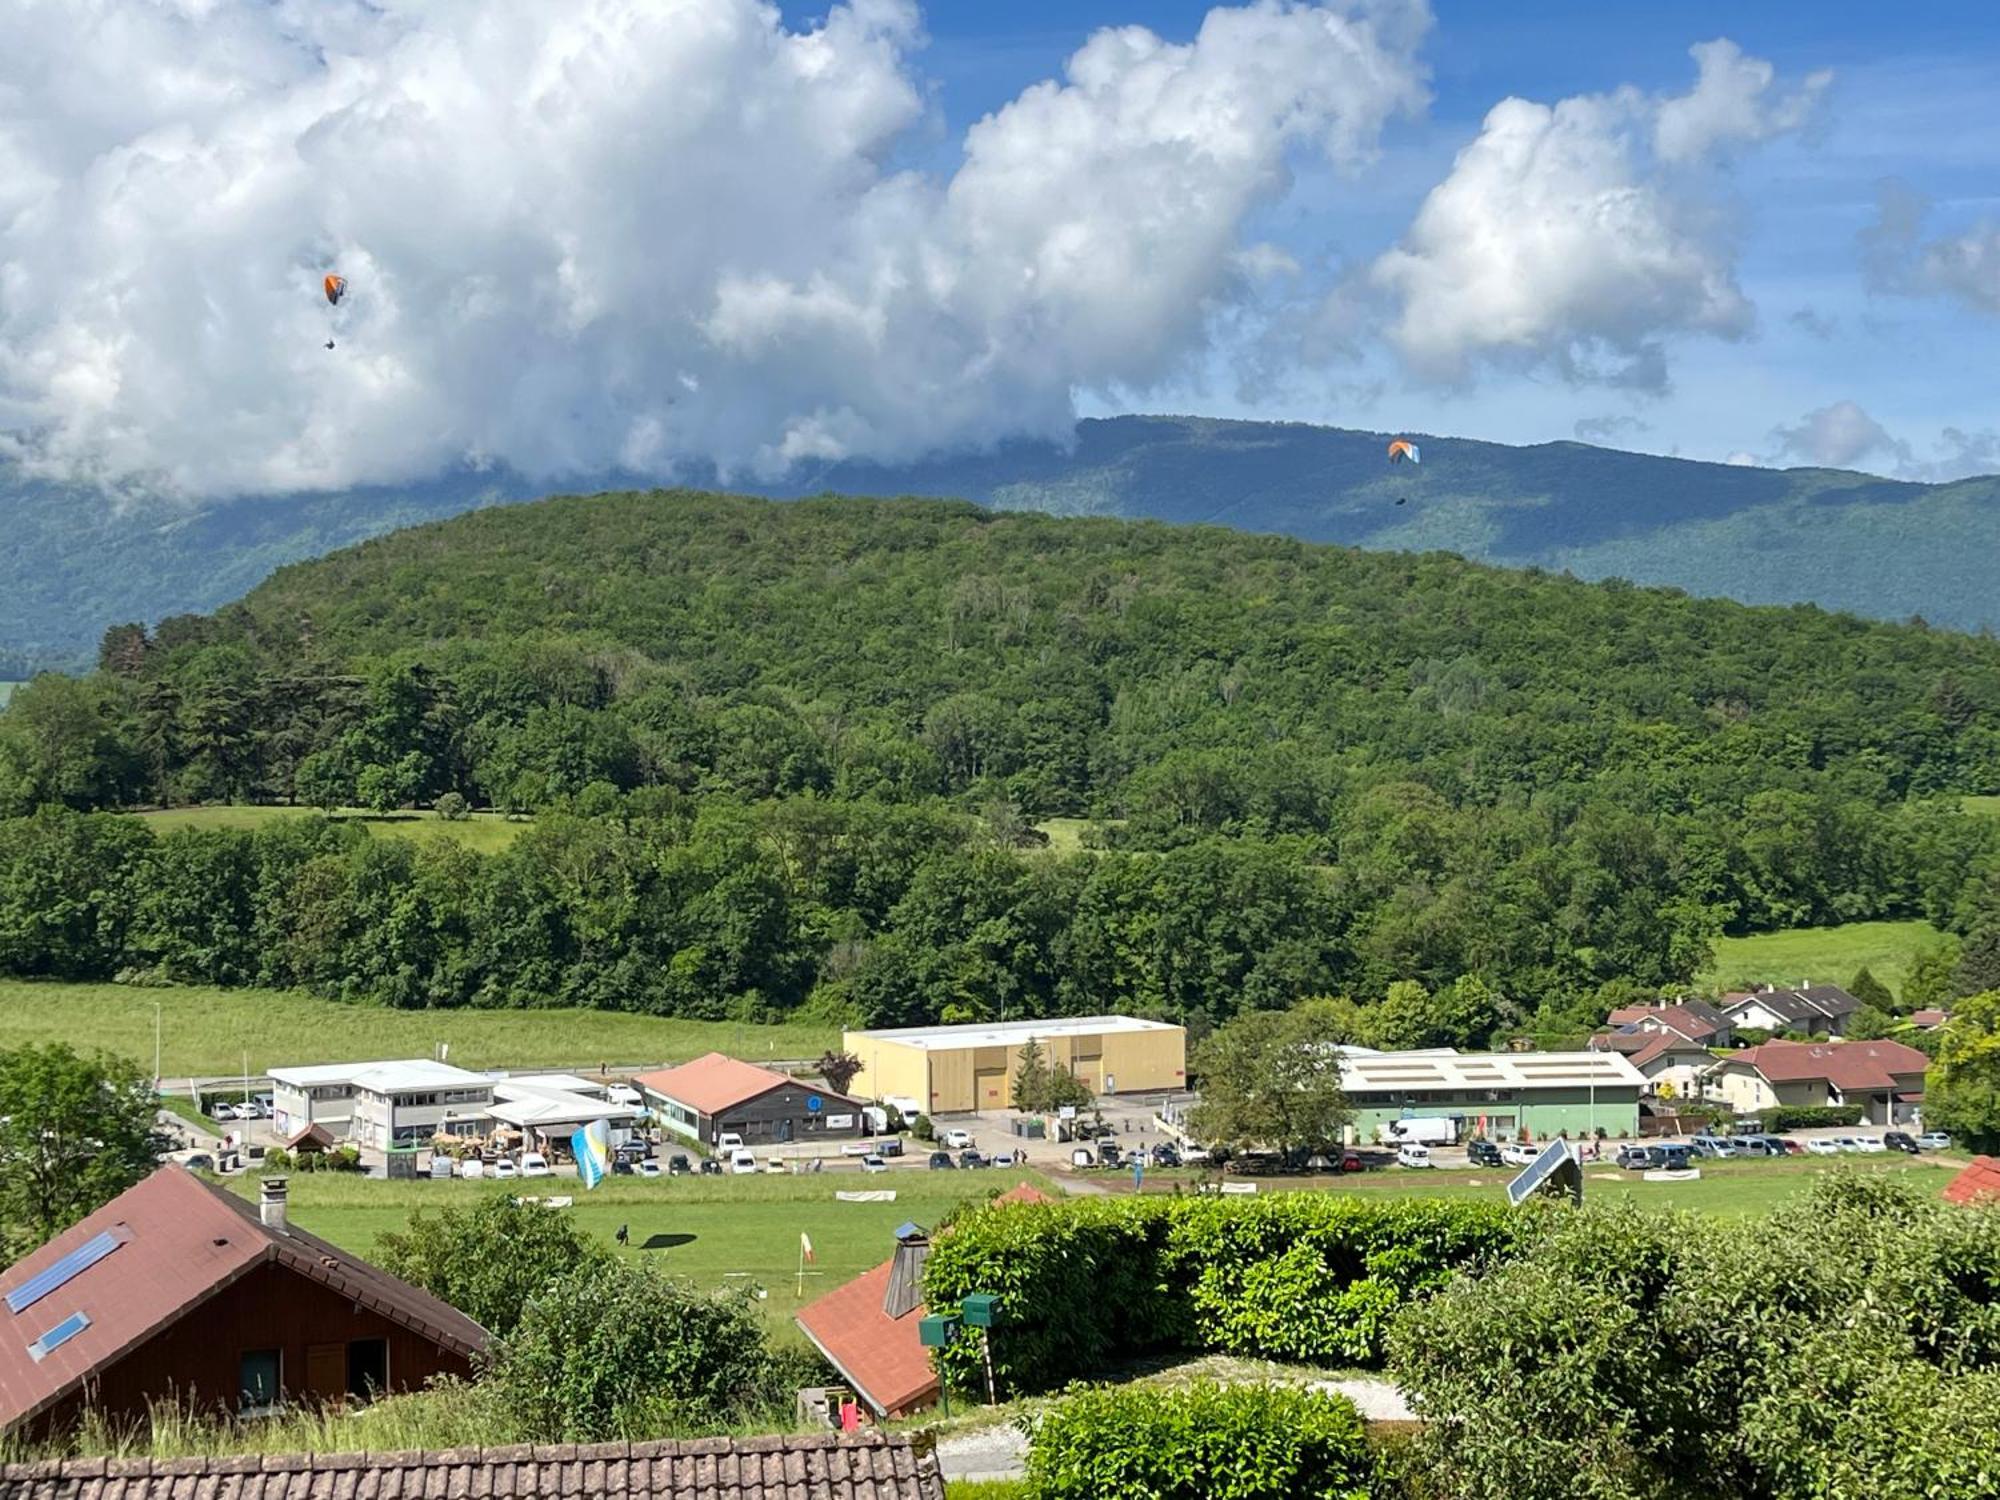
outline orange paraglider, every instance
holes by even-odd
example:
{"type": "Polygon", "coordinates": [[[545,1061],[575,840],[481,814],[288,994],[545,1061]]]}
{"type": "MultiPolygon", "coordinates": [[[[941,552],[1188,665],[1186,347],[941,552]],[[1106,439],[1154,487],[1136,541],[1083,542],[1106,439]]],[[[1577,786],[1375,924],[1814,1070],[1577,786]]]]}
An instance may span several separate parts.
{"type": "Polygon", "coordinates": [[[1398,438],[1388,445],[1387,453],[1391,463],[1401,463],[1405,458],[1414,465],[1420,462],[1420,453],[1417,445],[1405,439],[1398,438]]]}
{"type": "Polygon", "coordinates": [[[330,273],[325,276],[323,286],[325,296],[330,305],[338,305],[347,290],[346,278],[330,273]]]}

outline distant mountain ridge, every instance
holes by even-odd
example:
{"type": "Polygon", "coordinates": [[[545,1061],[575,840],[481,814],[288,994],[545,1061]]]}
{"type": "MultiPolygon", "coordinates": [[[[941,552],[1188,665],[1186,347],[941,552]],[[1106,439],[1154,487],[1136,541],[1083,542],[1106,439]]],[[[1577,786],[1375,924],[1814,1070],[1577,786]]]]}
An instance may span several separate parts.
{"type": "MultiPolygon", "coordinates": [[[[1815,603],[1827,609],[1976,630],[2000,625],[2000,477],[1928,485],[1826,469],[1771,470],[1653,456],[1566,442],[1523,447],[1423,434],[1421,466],[1386,464],[1387,434],[1306,425],[1181,417],[1122,417],[1080,422],[1071,445],[1022,441],[905,466],[841,463],[806,469],[775,485],[731,480],[729,488],[785,498],[825,492],[956,497],[999,508],[1210,523],[1375,549],[1454,552],[1487,562],[1633,580],[1754,603],[1815,603]]],[[[88,660],[105,625],[212,608],[245,592],[275,567],[423,520],[548,493],[633,486],[632,474],[550,487],[507,472],[465,471],[426,484],[325,495],[231,501],[179,511],[147,506],[119,512],[73,487],[0,480],[9,544],[0,555],[0,666],[88,660]]],[[[679,482],[711,485],[716,476],[694,473],[679,482]]]]}

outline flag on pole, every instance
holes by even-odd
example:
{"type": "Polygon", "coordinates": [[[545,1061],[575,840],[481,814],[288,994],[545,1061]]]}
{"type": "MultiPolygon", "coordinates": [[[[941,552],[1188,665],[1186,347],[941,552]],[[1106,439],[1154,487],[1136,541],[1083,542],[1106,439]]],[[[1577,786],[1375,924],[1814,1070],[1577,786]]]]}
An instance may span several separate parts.
{"type": "Polygon", "coordinates": [[[593,1189],[602,1181],[608,1170],[610,1155],[608,1127],[604,1120],[596,1120],[574,1132],[571,1138],[571,1148],[577,1164],[579,1177],[586,1189],[593,1189]]]}
{"type": "Polygon", "coordinates": [[[800,1238],[803,1261],[808,1264],[815,1264],[815,1252],[809,1237],[805,1232],[801,1232],[800,1238]]]}

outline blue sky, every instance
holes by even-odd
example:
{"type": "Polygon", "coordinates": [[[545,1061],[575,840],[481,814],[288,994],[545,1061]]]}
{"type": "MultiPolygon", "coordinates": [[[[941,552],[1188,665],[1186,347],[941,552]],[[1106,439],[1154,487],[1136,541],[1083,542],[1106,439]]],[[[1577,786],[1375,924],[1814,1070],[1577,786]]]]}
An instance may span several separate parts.
{"type": "MultiPolygon", "coordinates": [[[[1912,475],[2000,468],[2000,453],[1976,440],[2000,426],[1995,340],[2000,320],[1945,296],[1884,295],[1868,287],[1855,239],[1876,217],[1878,183],[1894,177],[1932,201],[1927,236],[1967,233],[2000,219],[2000,17],[1989,3],[1886,4],[1798,0],[1750,5],[1683,0],[1671,5],[1440,0],[1422,56],[1434,98],[1422,119],[1388,124],[1379,167],[1352,181],[1302,162],[1290,197],[1257,226],[1299,257],[1372,255],[1394,242],[1495,102],[1511,95],[1546,103],[1630,85],[1653,94],[1685,91],[1692,77],[1691,44],[1726,36],[1791,80],[1824,68],[1834,73],[1818,119],[1797,137],[1771,142],[1733,162],[1719,186],[1738,199],[1736,278],[1755,310],[1755,330],[1738,340],[1691,336],[1667,341],[1669,385],[1664,393],[1623,393],[1573,384],[1540,369],[1488,372],[1462,388],[1413,381],[1378,349],[1352,369],[1295,372],[1282,389],[1245,396],[1220,353],[1199,378],[1116,395],[1081,393],[1082,410],[1180,410],[1434,431],[1519,442],[1575,437],[1577,422],[1608,419],[1592,440],[1707,459],[1741,454],[1780,464],[1820,459],[1912,475]],[[1878,423],[1885,440],[1852,452],[1868,436],[1834,426],[1815,453],[1808,433],[1790,448],[1776,433],[1848,402],[1878,423]],[[1964,432],[1975,450],[1953,468],[1946,427],[1964,432]]],[[[930,80],[941,125],[929,147],[931,164],[948,171],[963,130],[1038,79],[1059,77],[1065,60],[1096,27],[1144,25],[1171,41],[1191,40],[1211,7],[1182,0],[1028,0],[1006,5],[933,0],[923,10],[929,42],[917,65],[930,80]]],[[[806,25],[826,7],[786,5],[787,20],[806,25]]]]}

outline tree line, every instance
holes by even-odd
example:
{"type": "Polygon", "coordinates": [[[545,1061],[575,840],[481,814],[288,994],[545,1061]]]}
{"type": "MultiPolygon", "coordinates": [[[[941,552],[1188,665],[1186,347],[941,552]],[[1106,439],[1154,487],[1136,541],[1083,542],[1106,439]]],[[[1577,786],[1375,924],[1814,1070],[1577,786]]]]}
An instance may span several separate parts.
{"type": "Polygon", "coordinates": [[[2000,854],[1994,821],[1959,811],[1960,795],[2000,789],[2000,643],[1795,609],[1759,609],[1423,557],[1365,554],[1210,529],[1009,515],[932,502],[767,502],[680,493],[570,499],[469,514],[289,568],[223,612],[108,631],[95,675],[34,680],[0,719],[0,900],[0,968],[17,974],[114,975],[286,984],[401,1005],[598,1004],[682,1014],[787,1012],[816,999],[885,1023],[1120,1009],[1200,1020],[1327,993],[1383,1001],[1398,981],[1453,998],[1455,1040],[1583,1015],[1609,986],[1685,988],[1716,933],[1920,915],[1965,935],[2000,854]],[[74,815],[129,807],[224,801],[533,814],[536,826],[503,855],[406,848],[309,816],[281,834],[168,836],[74,815]],[[1048,817],[1086,819],[1087,854],[1037,852],[1048,817]]]}

